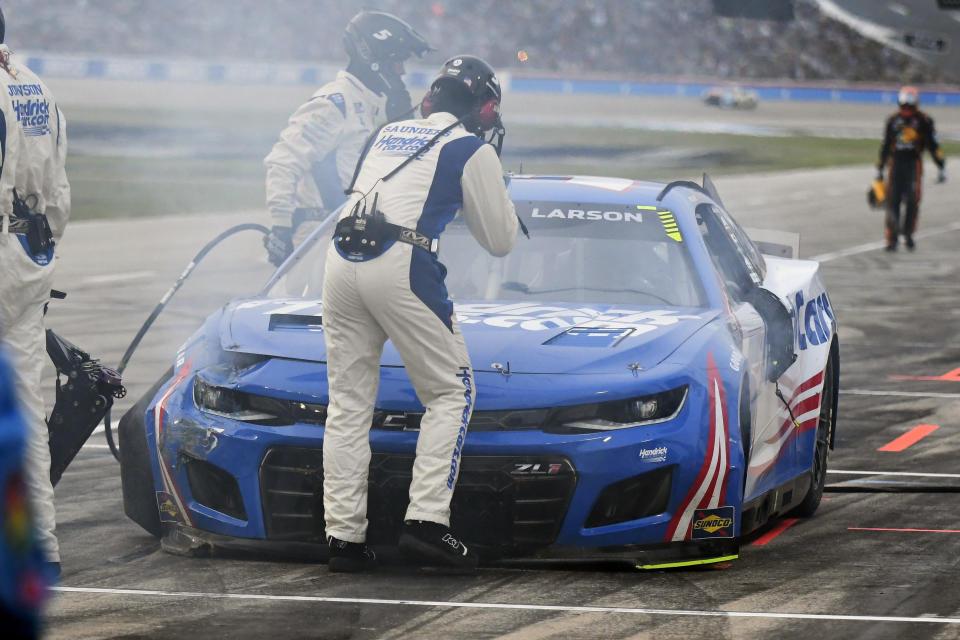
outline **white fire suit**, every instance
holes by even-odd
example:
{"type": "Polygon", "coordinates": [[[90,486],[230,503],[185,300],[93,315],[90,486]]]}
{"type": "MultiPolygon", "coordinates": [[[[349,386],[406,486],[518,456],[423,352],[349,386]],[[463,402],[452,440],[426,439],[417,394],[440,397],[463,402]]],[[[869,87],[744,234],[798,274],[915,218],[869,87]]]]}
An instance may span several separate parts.
{"type": "Polygon", "coordinates": [[[279,139],[264,161],[267,169],[266,186],[266,204],[274,226],[292,227],[295,209],[332,210],[346,199],[343,191],[350,183],[364,144],[375,129],[386,121],[386,95],[380,95],[366,87],[354,75],[340,70],[335,80],[323,86],[291,116],[279,139]]]}
{"type": "MultiPolygon", "coordinates": [[[[46,360],[43,309],[49,297],[54,269],[53,248],[37,256],[28,250],[25,236],[9,231],[13,209],[13,190],[37,212],[45,214],[56,242],[60,240],[70,213],[70,190],[65,171],[66,141],[66,122],[51,93],[41,80],[13,56],[8,63],[9,71],[0,67],[2,82],[0,101],[0,139],[3,156],[0,168],[0,214],[3,224],[0,236],[0,343],[10,359],[16,393],[30,430],[27,454],[27,480],[41,546],[48,561],[59,562],[59,549],[55,533],[54,493],[49,477],[50,457],[41,386],[41,371],[46,360]]],[[[0,58],[9,56],[7,45],[0,45],[0,58]]]]}
{"type": "MultiPolygon", "coordinates": [[[[368,470],[370,458],[369,433],[378,385],[382,348],[388,337],[397,348],[419,399],[426,409],[420,426],[406,518],[449,525],[450,503],[459,470],[461,450],[476,397],[469,357],[444,284],[446,269],[432,252],[396,241],[378,256],[356,261],[345,257],[335,243],[326,260],[323,289],[323,324],[326,342],[330,396],[323,448],[326,535],[350,542],[365,542],[368,470]]],[[[488,252],[499,257],[512,250],[519,223],[503,182],[502,167],[494,149],[459,125],[387,182],[377,182],[457,118],[440,111],[425,119],[396,122],[381,129],[362,162],[355,189],[368,193],[367,203],[378,193],[377,207],[389,221],[435,239],[460,211],[475,238],[488,252]]],[[[354,194],[344,209],[344,217],[361,196],[354,194]]]]}

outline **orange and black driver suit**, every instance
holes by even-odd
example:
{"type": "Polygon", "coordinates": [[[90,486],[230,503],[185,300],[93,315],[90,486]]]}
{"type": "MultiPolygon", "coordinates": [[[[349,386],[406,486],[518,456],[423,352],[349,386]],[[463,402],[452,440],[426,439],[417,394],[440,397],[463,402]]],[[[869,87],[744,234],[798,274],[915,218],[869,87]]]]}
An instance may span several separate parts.
{"type": "Polygon", "coordinates": [[[886,168],[887,209],[885,234],[888,247],[896,247],[900,232],[904,235],[907,246],[913,248],[912,236],[916,228],[921,196],[922,170],[922,155],[925,150],[929,151],[938,167],[943,171],[945,164],[944,156],[937,141],[933,119],[924,112],[914,108],[902,108],[887,119],[884,138],[880,151],[878,169],[880,173],[886,168]],[[901,227],[901,205],[905,206],[905,218],[901,227]]]}

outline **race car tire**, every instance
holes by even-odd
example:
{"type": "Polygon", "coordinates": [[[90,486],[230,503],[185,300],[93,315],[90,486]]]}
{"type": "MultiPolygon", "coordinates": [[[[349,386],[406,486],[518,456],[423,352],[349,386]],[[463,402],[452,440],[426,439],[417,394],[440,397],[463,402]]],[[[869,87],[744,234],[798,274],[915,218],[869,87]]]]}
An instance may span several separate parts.
{"type": "MultiPolygon", "coordinates": [[[[745,375],[741,384],[741,390],[739,404],[739,427],[741,443],[744,456],[744,465],[746,469],[749,465],[751,449],[752,435],[750,395],[749,382],[745,375]]],[[[746,473],[744,476],[744,483],[746,480],[746,473]]]]}
{"type": "Polygon", "coordinates": [[[810,517],[815,513],[821,501],[826,480],[828,453],[836,420],[837,371],[836,360],[836,349],[834,344],[825,369],[821,397],[820,414],[818,418],[810,488],[802,501],[790,514],[799,517],[810,517]]]}
{"type": "Polygon", "coordinates": [[[173,376],[172,366],[164,374],[121,419],[118,427],[123,504],[125,514],[149,533],[158,538],[161,534],[161,526],[145,429],[144,419],[145,411],[161,386],[173,376]]]}

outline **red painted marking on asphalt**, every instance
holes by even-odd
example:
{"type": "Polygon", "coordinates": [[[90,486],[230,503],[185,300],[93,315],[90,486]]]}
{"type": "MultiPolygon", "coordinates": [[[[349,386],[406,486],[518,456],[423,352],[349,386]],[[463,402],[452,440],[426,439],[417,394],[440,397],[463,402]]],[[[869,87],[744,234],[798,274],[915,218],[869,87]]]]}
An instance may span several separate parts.
{"type": "Polygon", "coordinates": [[[960,533],[960,530],[949,530],[927,529],[907,529],[883,528],[848,527],[848,530],[873,531],[904,532],[920,532],[943,533],[960,533]]]}
{"type": "Polygon", "coordinates": [[[901,451],[909,447],[939,428],[939,425],[926,425],[920,424],[877,450],[879,451],[891,451],[896,452],[901,451]]]}
{"type": "Polygon", "coordinates": [[[915,376],[893,375],[888,376],[889,379],[898,380],[909,380],[940,381],[960,382],[960,368],[958,368],[939,376],[915,376]]]}
{"type": "Polygon", "coordinates": [[[751,546],[761,546],[765,545],[781,534],[788,528],[799,520],[795,518],[785,518],[778,523],[775,527],[752,543],[751,546]]]}

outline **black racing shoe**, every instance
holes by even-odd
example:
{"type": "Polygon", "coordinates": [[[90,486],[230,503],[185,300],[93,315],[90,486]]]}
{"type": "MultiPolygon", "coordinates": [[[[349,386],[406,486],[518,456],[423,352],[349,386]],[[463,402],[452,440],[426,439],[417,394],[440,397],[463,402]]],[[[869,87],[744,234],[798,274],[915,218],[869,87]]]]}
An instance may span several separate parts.
{"type": "Polygon", "coordinates": [[[897,245],[896,243],[892,243],[887,245],[886,244],[885,251],[890,252],[895,252],[897,249],[897,245]]]}
{"type": "Polygon", "coordinates": [[[329,554],[328,569],[332,572],[342,572],[353,573],[373,569],[378,565],[375,553],[364,543],[352,543],[332,537],[328,537],[329,554]]]}
{"type": "Polygon", "coordinates": [[[909,251],[913,251],[915,248],[915,244],[913,240],[912,236],[908,235],[906,236],[905,237],[905,246],[909,251]]]}
{"type": "Polygon", "coordinates": [[[404,524],[399,541],[399,548],[405,553],[433,565],[440,565],[464,568],[477,568],[479,561],[477,554],[466,545],[447,527],[434,522],[415,520],[407,520],[404,524]]]}

